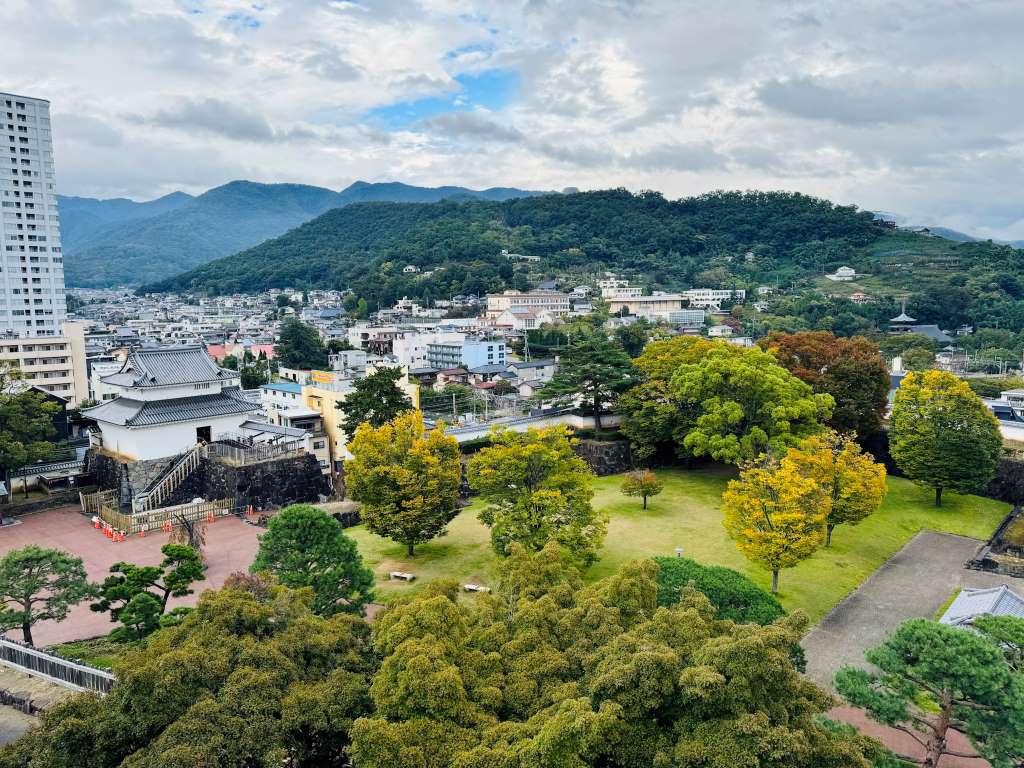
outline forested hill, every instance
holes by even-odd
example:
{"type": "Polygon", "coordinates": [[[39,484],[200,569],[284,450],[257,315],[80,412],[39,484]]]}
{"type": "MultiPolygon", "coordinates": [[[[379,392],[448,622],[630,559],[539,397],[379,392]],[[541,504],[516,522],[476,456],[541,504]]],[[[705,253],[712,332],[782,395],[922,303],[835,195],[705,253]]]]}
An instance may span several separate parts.
{"type": "Polygon", "coordinates": [[[582,275],[611,270],[642,276],[656,287],[684,287],[702,279],[731,282],[742,264],[764,272],[809,268],[820,253],[843,254],[865,247],[882,234],[869,213],[799,194],[778,192],[717,192],[671,202],[654,192],[633,194],[623,189],[514,199],[500,202],[444,202],[422,205],[383,203],[356,204],[330,211],[282,236],[172,278],[145,286],[141,291],[204,290],[213,293],[255,292],[278,286],[350,287],[369,302],[386,304],[404,295],[443,297],[459,293],[483,293],[511,286],[526,287],[538,276],[582,275]],[[541,258],[539,263],[519,266],[499,254],[503,250],[541,258]],[[403,275],[403,267],[412,264],[432,275],[403,275]]]}
{"type": "Polygon", "coordinates": [[[331,209],[364,201],[432,202],[448,198],[498,200],[539,193],[507,188],[495,188],[479,191],[458,187],[417,187],[396,182],[382,183],[357,182],[341,191],[300,184],[265,184],[246,181],[235,181],[214,188],[194,198],[179,192],[144,204],[126,200],[97,200],[69,197],[60,201],[67,284],[74,286],[106,286],[147,282],[172,276],[219,257],[230,255],[283,233],[331,209]]]}

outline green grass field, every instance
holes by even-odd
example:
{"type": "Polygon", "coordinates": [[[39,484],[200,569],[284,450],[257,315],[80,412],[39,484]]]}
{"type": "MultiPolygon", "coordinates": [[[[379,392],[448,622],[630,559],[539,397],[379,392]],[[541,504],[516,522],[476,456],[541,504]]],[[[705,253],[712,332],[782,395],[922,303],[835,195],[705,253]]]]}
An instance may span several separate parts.
{"type": "MultiPolygon", "coordinates": [[[[1008,505],[980,497],[945,493],[941,510],[933,506],[933,492],[898,478],[889,478],[887,497],[880,511],[855,527],[837,527],[831,548],[819,550],[812,558],[780,575],[780,599],[788,610],[802,609],[815,622],[922,528],[985,539],[989,536],[1008,511],[1008,505]]],[[[673,553],[675,547],[682,547],[684,555],[704,563],[729,566],[745,573],[767,589],[771,574],[747,562],[728,538],[721,523],[720,496],[734,470],[723,468],[693,471],[665,470],[658,473],[664,482],[664,493],[651,499],[645,512],[638,499],[623,497],[619,491],[620,475],[595,480],[595,505],[609,513],[609,531],[599,560],[584,575],[587,580],[602,579],[630,560],[673,553]]],[[[385,603],[401,594],[407,594],[433,578],[448,577],[463,583],[493,584],[501,561],[490,549],[487,529],[475,519],[478,506],[470,505],[450,524],[448,535],[418,547],[416,557],[407,559],[403,547],[368,532],[361,526],[348,530],[378,578],[377,599],[385,603]],[[418,576],[414,584],[387,581],[389,570],[411,571],[418,576]]]]}

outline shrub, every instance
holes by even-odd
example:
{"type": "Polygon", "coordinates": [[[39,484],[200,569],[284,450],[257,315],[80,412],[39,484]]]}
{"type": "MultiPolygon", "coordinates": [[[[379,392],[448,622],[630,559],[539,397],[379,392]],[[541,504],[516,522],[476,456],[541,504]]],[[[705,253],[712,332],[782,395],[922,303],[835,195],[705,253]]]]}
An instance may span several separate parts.
{"type": "Polygon", "coordinates": [[[659,570],[657,580],[659,606],[670,606],[678,602],[680,589],[692,582],[696,589],[703,593],[715,607],[718,619],[728,619],[738,623],[770,624],[785,614],[782,606],[774,597],[738,571],[720,566],[707,566],[690,559],[678,557],[655,557],[659,570]]]}

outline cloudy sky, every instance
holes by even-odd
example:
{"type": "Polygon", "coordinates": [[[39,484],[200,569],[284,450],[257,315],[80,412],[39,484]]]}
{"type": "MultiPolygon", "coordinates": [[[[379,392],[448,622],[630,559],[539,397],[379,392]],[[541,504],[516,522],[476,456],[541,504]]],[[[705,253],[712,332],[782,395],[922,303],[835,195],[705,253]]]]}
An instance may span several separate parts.
{"type": "Polygon", "coordinates": [[[299,182],[341,188],[357,179],[439,185],[658,189],[671,198],[723,187],[794,189],[991,237],[1024,239],[1024,2],[1020,0],[731,0],[721,3],[704,0],[420,0],[0,0],[0,88],[52,101],[59,187],[66,194],[145,199],[178,189],[194,192],[234,179],[299,182]]]}

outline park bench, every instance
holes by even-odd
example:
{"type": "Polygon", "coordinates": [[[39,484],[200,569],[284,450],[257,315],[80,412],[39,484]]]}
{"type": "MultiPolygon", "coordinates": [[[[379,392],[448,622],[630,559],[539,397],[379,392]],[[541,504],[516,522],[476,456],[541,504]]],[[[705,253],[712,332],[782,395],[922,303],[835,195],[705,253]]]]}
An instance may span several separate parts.
{"type": "Polygon", "coordinates": [[[464,591],[469,592],[489,593],[491,590],[490,588],[482,585],[474,584],[464,584],[464,591]]]}
{"type": "Polygon", "coordinates": [[[413,581],[416,577],[415,574],[399,571],[393,571],[389,573],[389,578],[393,580],[396,579],[403,580],[409,582],[413,581]]]}

